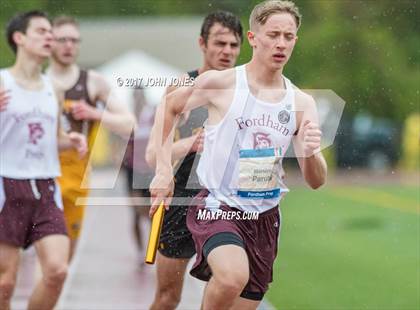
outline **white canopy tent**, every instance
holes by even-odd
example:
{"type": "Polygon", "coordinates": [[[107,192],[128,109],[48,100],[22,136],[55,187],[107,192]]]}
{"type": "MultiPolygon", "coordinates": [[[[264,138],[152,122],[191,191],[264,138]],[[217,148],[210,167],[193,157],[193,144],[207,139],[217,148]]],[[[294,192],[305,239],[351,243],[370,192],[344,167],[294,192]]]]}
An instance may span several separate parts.
{"type": "MultiPolygon", "coordinates": [[[[166,79],[169,81],[182,75],[181,71],[142,51],[130,51],[109,61],[95,70],[99,72],[105,76],[112,88],[112,95],[116,95],[121,104],[125,104],[132,108],[133,106],[133,91],[134,87],[131,87],[132,81],[140,82],[145,89],[145,97],[149,104],[156,105],[160,103],[166,87],[160,86],[147,87],[148,79],[166,79]],[[129,81],[130,87],[126,86],[126,81],[129,81]],[[122,82],[123,86],[118,85],[122,82]]],[[[110,149],[110,141],[108,131],[104,129],[101,125],[94,142],[91,160],[93,165],[102,166],[110,164],[111,160],[111,153],[113,157],[113,161],[121,163],[123,153],[116,157],[110,149]]]]}

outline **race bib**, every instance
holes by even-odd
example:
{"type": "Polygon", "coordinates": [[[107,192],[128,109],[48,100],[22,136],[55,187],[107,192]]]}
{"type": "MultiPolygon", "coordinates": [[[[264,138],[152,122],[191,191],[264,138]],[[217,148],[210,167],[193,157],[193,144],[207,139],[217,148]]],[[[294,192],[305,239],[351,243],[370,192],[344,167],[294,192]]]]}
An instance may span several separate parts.
{"type": "Polygon", "coordinates": [[[239,155],[239,181],[238,196],[251,199],[269,199],[279,197],[280,193],[280,184],[278,172],[278,165],[281,159],[281,148],[266,148],[264,149],[250,149],[240,150],[239,155]]]}

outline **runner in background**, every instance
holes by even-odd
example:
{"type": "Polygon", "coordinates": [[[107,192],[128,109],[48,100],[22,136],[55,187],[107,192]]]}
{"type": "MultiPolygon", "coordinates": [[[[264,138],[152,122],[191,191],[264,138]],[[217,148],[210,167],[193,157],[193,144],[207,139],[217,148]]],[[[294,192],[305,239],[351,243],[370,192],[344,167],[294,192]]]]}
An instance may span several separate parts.
{"type": "MultiPolygon", "coordinates": [[[[78,24],[74,18],[66,16],[61,16],[53,19],[53,34],[52,55],[50,65],[47,69],[47,73],[56,88],[64,98],[64,106],[61,118],[62,126],[65,131],[74,131],[84,134],[88,139],[89,153],[92,149],[96,133],[95,128],[100,125],[121,136],[128,137],[135,125],[135,121],[127,106],[118,101],[112,93],[110,86],[103,76],[94,71],[80,68],[76,63],[80,47],[81,37],[78,24]],[[99,101],[103,104],[103,109],[98,105],[99,101]]],[[[87,188],[82,188],[81,183],[85,177],[85,173],[89,173],[88,167],[89,155],[81,160],[74,151],[65,151],[60,154],[60,159],[62,175],[59,179],[63,198],[65,219],[71,242],[71,249],[70,256],[72,257],[80,235],[85,213],[85,206],[76,204],[78,198],[87,197],[89,192],[87,188]]]]}
{"type": "Polygon", "coordinates": [[[79,159],[86,155],[87,147],[85,137],[79,133],[73,132],[66,134],[59,127],[60,106],[52,84],[47,76],[42,74],[42,64],[50,57],[53,38],[51,24],[45,13],[38,11],[30,11],[14,16],[9,22],[6,29],[7,40],[16,56],[15,62],[12,67],[0,70],[0,259],[0,309],[9,309],[15,285],[21,248],[26,249],[30,246],[34,245],[42,270],[42,279],[38,282],[29,299],[28,309],[53,309],[60,295],[67,274],[69,257],[69,243],[63,214],[60,190],[55,180],[60,174],[60,168],[58,154],[58,149],[74,149],[79,159]]]}

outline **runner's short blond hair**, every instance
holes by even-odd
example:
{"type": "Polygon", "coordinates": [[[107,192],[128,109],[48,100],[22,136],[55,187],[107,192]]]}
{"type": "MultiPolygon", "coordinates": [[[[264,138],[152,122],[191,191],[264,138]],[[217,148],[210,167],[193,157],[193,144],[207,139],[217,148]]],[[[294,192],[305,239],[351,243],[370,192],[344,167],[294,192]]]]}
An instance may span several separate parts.
{"type": "Polygon", "coordinates": [[[55,18],[54,18],[52,23],[53,27],[61,27],[59,26],[70,24],[78,28],[79,26],[79,25],[75,18],[70,16],[62,15],[55,18]]]}
{"type": "Polygon", "coordinates": [[[249,22],[251,31],[255,30],[257,25],[264,25],[270,16],[277,13],[287,13],[291,14],[294,18],[298,29],[300,25],[302,17],[297,6],[291,1],[272,0],[268,0],[260,3],[256,5],[251,13],[249,22]]]}

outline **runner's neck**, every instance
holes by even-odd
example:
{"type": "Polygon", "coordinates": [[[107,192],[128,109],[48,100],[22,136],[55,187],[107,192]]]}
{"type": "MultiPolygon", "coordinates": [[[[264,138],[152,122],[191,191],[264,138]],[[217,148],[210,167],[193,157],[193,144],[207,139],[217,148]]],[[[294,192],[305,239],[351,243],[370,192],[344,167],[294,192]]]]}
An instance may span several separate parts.
{"type": "Polygon", "coordinates": [[[63,77],[72,77],[76,76],[78,77],[80,72],[80,68],[75,64],[65,65],[61,64],[54,60],[52,60],[51,63],[50,67],[48,69],[52,75],[58,77],[58,76],[63,77]]]}
{"type": "Polygon", "coordinates": [[[15,63],[10,69],[10,72],[15,79],[25,84],[30,83],[38,83],[41,79],[42,66],[36,59],[32,58],[26,56],[26,54],[21,54],[19,58],[18,56],[15,63]]]}
{"type": "Polygon", "coordinates": [[[213,68],[212,68],[208,65],[207,64],[203,64],[203,66],[198,69],[198,74],[200,75],[205,72],[209,70],[213,70],[213,68]]]}
{"type": "Polygon", "coordinates": [[[283,68],[276,70],[271,70],[262,64],[254,57],[249,63],[245,65],[245,71],[247,75],[248,82],[254,81],[259,87],[266,88],[279,88],[277,87],[286,88],[283,81],[282,74],[283,68]]]}
{"type": "Polygon", "coordinates": [[[72,87],[76,83],[79,78],[80,72],[80,68],[75,64],[67,65],[63,65],[53,60],[47,70],[47,73],[53,80],[58,89],[64,91],[72,87]]]}

